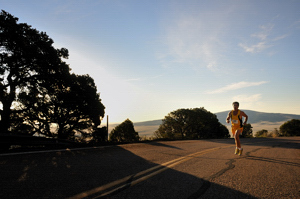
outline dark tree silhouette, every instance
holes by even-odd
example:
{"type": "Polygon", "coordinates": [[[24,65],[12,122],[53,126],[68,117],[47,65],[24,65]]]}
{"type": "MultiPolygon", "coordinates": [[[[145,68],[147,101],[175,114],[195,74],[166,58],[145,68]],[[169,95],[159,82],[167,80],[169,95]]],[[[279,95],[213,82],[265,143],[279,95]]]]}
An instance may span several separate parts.
{"type": "Polygon", "coordinates": [[[87,75],[77,75],[73,74],[65,78],[63,88],[54,89],[53,93],[45,92],[47,93],[40,93],[37,97],[26,95],[22,97],[22,105],[27,107],[25,114],[26,118],[31,118],[25,123],[29,123],[33,127],[35,127],[37,123],[41,126],[36,127],[37,132],[48,136],[69,139],[75,139],[74,135],[76,131],[81,134],[82,139],[86,135],[90,135],[85,130],[89,129],[90,133],[94,131],[100,123],[100,117],[103,117],[105,108],[102,104],[93,79],[87,75]],[[50,130],[50,124],[55,127],[56,131],[50,130]]]}
{"type": "Polygon", "coordinates": [[[59,79],[69,74],[69,67],[61,58],[68,58],[68,52],[66,48],[56,49],[52,46],[53,41],[46,33],[38,31],[25,23],[17,23],[19,19],[2,10],[0,14],[0,95],[0,101],[2,105],[0,127],[0,132],[7,132],[11,125],[12,119],[14,113],[19,114],[22,112],[22,106],[18,106],[18,108],[10,109],[13,105],[17,106],[19,101],[18,94],[33,93],[39,91],[48,89],[50,84],[52,86],[59,83],[59,79]]]}
{"type": "Polygon", "coordinates": [[[293,119],[291,120],[286,122],[280,126],[280,136],[300,136],[300,120],[298,119],[293,119]]]}
{"type": "Polygon", "coordinates": [[[229,133],[227,128],[219,122],[216,116],[210,112],[203,108],[195,108],[193,109],[179,109],[170,113],[163,119],[163,123],[159,127],[159,128],[155,133],[156,137],[160,138],[179,139],[189,139],[212,138],[222,138],[229,137],[229,133]]]}
{"type": "Polygon", "coordinates": [[[138,132],[137,133],[134,129],[134,126],[132,122],[128,119],[122,123],[114,128],[110,134],[110,141],[117,142],[130,142],[139,141],[139,137],[138,132]]]}
{"type": "Polygon", "coordinates": [[[19,20],[3,10],[0,15],[0,101],[2,104],[0,127],[0,132],[17,132],[31,134],[39,133],[51,137],[73,139],[76,132],[81,133],[83,139],[87,134],[87,128],[92,133],[100,123],[100,117],[103,117],[105,108],[102,103],[93,79],[88,75],[77,75],[69,73],[70,68],[61,58],[68,58],[68,50],[64,48],[56,50],[53,46],[53,41],[45,32],[40,32],[28,25],[23,23],[17,23],[19,20]]]}

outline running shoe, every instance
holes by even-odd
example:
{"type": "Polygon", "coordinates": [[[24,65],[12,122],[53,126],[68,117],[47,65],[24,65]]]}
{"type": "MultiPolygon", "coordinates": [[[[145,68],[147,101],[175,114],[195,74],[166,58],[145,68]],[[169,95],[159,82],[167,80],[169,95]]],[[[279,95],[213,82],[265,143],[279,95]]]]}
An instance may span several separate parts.
{"type": "Polygon", "coordinates": [[[243,149],[239,150],[239,156],[241,156],[243,151],[243,149]]]}
{"type": "Polygon", "coordinates": [[[239,148],[238,150],[236,147],[235,152],[234,154],[238,154],[239,152],[239,148]]]}

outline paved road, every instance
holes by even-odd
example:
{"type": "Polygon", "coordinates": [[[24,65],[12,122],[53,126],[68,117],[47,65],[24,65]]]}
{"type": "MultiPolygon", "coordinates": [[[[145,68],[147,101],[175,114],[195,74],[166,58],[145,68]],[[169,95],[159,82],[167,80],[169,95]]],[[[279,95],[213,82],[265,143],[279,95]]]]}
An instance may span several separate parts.
{"type": "Polygon", "coordinates": [[[71,150],[22,154],[0,155],[0,198],[135,198],[152,199],[169,198],[191,199],[196,198],[300,198],[300,137],[269,139],[241,139],[245,154],[238,156],[233,154],[234,150],[234,139],[159,142],[124,145],[109,147],[78,150],[71,150]]]}

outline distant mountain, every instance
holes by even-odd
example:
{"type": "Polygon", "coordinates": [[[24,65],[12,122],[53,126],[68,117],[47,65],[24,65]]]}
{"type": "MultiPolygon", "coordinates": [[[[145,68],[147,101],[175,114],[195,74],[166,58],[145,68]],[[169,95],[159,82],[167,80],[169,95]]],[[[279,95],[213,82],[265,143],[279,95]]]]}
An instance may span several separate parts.
{"type": "MultiPolygon", "coordinates": [[[[253,132],[258,132],[256,131],[264,129],[269,130],[273,130],[274,128],[278,128],[286,121],[293,119],[300,119],[300,115],[293,114],[271,113],[260,112],[249,110],[243,110],[249,117],[248,123],[250,123],[251,124],[253,128],[253,132]]],[[[158,119],[160,120],[155,120],[140,122],[134,122],[134,126],[136,131],[140,133],[138,134],[141,136],[147,135],[145,136],[153,136],[153,132],[157,130],[160,124],[162,124],[162,119],[158,119]]],[[[220,122],[221,123],[229,128],[230,128],[230,124],[226,124],[226,118],[229,111],[230,110],[226,111],[215,113],[215,114],[220,122]]],[[[109,131],[110,131],[119,124],[115,123],[114,124],[110,124],[110,128],[109,131]]]]}
{"type": "MultiPolygon", "coordinates": [[[[248,118],[248,123],[255,123],[268,122],[273,123],[287,121],[293,119],[300,119],[300,115],[290,114],[274,113],[270,113],[260,112],[249,110],[241,110],[243,111],[248,115],[249,119],[248,118]]],[[[230,111],[225,111],[223,112],[214,113],[218,116],[217,117],[222,124],[226,124],[226,118],[229,112],[230,111]]]]}
{"type": "MultiPolygon", "coordinates": [[[[255,111],[249,110],[241,110],[243,111],[248,115],[249,119],[248,118],[248,123],[257,123],[266,122],[273,123],[287,121],[293,119],[300,119],[300,115],[292,114],[272,113],[268,113],[255,111]]],[[[158,120],[154,120],[142,122],[138,122],[134,123],[134,126],[158,126],[162,123],[162,119],[158,120]]],[[[225,125],[226,123],[226,118],[228,114],[229,110],[227,111],[226,111],[215,113],[215,114],[220,122],[225,125]]]]}
{"type": "Polygon", "coordinates": [[[162,124],[162,119],[158,120],[155,120],[142,122],[138,122],[134,123],[134,126],[160,126],[158,125],[162,124]]]}

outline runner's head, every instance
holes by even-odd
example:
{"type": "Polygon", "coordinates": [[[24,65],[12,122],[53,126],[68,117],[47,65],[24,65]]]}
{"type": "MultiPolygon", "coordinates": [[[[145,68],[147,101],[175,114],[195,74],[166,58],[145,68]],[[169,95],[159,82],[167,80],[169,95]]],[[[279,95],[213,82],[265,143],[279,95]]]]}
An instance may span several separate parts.
{"type": "Polygon", "coordinates": [[[239,107],[239,102],[233,102],[233,105],[232,103],[234,110],[237,110],[239,107]]]}

